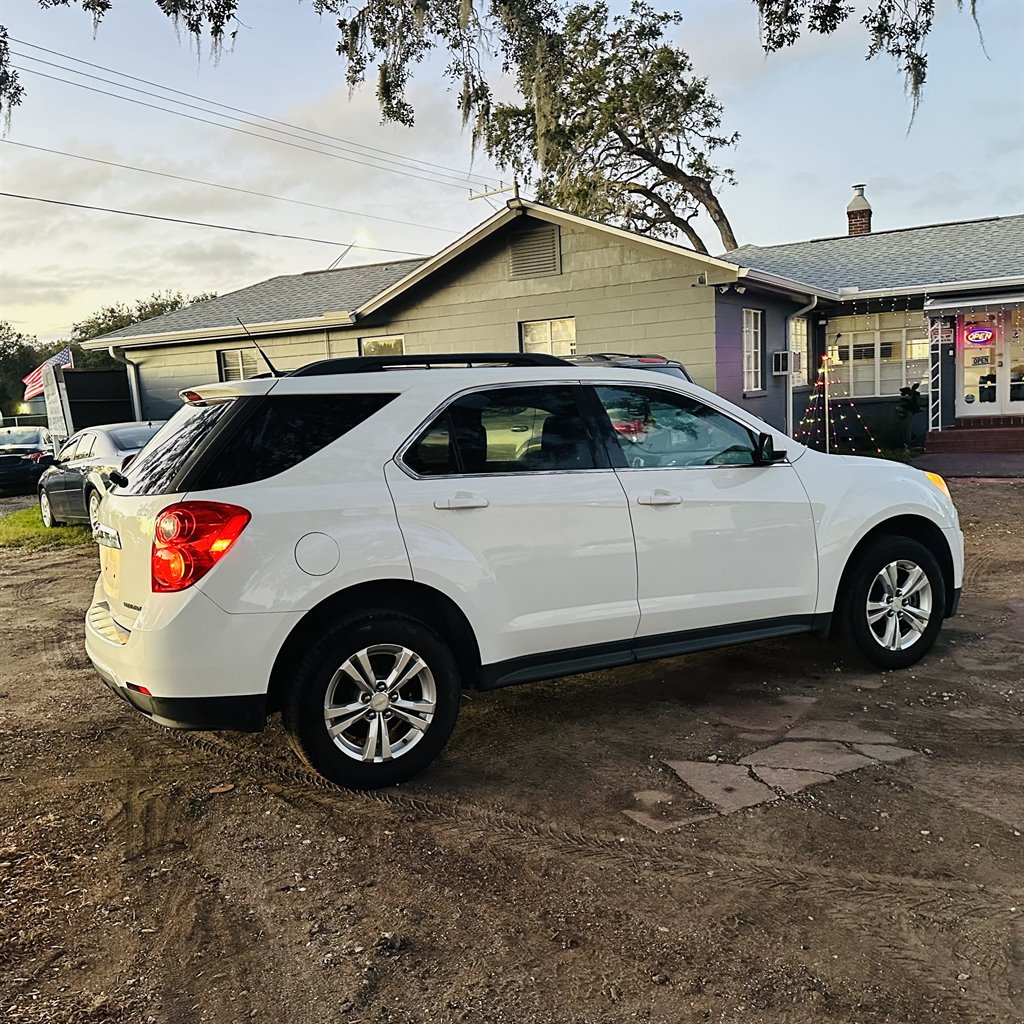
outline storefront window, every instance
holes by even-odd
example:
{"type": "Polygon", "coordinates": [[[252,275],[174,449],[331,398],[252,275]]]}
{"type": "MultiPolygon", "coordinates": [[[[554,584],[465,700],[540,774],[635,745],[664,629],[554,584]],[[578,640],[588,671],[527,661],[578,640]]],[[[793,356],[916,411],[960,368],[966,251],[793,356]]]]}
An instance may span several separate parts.
{"type": "Polygon", "coordinates": [[[891,313],[842,318],[830,321],[827,330],[831,392],[837,397],[896,396],[902,387],[917,383],[926,390],[929,371],[929,343],[923,318],[918,314],[891,313]]]}

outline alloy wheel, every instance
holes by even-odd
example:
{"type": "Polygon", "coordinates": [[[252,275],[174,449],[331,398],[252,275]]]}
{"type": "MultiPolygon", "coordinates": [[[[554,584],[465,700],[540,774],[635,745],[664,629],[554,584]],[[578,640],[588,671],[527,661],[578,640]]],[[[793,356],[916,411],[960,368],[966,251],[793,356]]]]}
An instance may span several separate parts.
{"type": "Polygon", "coordinates": [[[404,646],[387,644],[374,644],[352,655],[335,672],[326,690],[324,702],[324,721],[328,734],[337,748],[355,760],[370,763],[391,761],[405,755],[423,738],[435,715],[437,694],[434,678],[426,662],[415,652],[404,646]]]}
{"type": "Polygon", "coordinates": [[[96,491],[92,491],[89,496],[88,511],[90,527],[95,530],[98,523],[99,508],[101,501],[100,494],[96,491]]]}
{"type": "Polygon", "coordinates": [[[879,646],[891,651],[906,650],[918,642],[931,620],[933,603],[932,587],[926,572],[912,560],[900,559],[886,564],[877,574],[869,587],[866,605],[866,614],[869,631],[879,646]]]}
{"type": "Polygon", "coordinates": [[[48,528],[53,525],[53,516],[52,511],[48,497],[45,491],[40,493],[40,511],[43,525],[48,528]]]}

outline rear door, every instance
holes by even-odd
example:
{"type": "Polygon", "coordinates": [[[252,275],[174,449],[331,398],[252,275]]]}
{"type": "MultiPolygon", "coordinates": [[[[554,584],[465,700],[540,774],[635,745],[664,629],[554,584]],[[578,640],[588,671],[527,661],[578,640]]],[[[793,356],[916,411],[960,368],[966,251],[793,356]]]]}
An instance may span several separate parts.
{"type": "Polygon", "coordinates": [[[91,465],[91,459],[97,439],[93,432],[85,432],[81,436],[73,457],[63,466],[63,490],[62,511],[67,515],[80,518],[87,516],[84,498],[84,478],[91,465]]]}
{"type": "Polygon", "coordinates": [[[629,501],[636,541],[641,618],[638,637],[774,621],[774,627],[809,623],[817,598],[817,555],[810,502],[793,467],[785,461],[757,466],[754,456],[755,438],[746,426],[704,402],[672,390],[622,384],[594,388],[608,419],[605,425],[617,471],[629,501]]]}
{"type": "Polygon", "coordinates": [[[580,387],[566,383],[483,388],[453,400],[385,469],[415,578],[451,596],[473,623],[485,664],[541,653],[579,648],[632,638],[639,620],[634,543],[626,497],[602,447],[595,444],[576,403],[580,387]]]}

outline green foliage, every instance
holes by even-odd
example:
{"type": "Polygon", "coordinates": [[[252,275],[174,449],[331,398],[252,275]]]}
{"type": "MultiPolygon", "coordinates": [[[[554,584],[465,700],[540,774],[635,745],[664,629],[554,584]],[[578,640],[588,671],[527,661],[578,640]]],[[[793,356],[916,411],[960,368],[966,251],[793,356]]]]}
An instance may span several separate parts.
{"type": "Polygon", "coordinates": [[[34,549],[40,548],[77,546],[92,543],[91,530],[85,526],[70,526],[48,529],[43,526],[38,506],[21,510],[0,517],[0,547],[16,547],[34,549]]]}
{"type": "Polygon", "coordinates": [[[5,321],[0,321],[0,411],[6,417],[13,415],[15,408],[22,402],[24,393],[22,378],[32,371],[42,360],[39,356],[36,345],[36,339],[15,330],[11,324],[5,321]]]}
{"type": "Polygon", "coordinates": [[[737,241],[718,197],[722,188],[733,181],[732,171],[714,164],[715,151],[734,145],[738,136],[721,131],[722,109],[704,78],[694,75],[689,55],[666,39],[682,18],[676,13],[658,13],[644,0],[634,0],[628,13],[610,17],[607,3],[578,4],[568,11],[562,28],[521,60],[518,87],[527,100],[520,105],[498,104],[481,133],[485,148],[499,162],[514,169],[520,179],[536,184],[537,198],[568,211],[601,220],[610,220],[641,233],[669,236],[682,232],[699,252],[709,249],[691,221],[701,212],[708,214],[718,229],[723,249],[735,248],[737,241]]]}

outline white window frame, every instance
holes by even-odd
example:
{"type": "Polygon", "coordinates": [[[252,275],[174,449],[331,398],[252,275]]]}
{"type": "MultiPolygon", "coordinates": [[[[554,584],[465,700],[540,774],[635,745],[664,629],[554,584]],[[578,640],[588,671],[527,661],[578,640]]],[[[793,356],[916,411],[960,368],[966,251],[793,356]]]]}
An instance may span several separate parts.
{"type": "Polygon", "coordinates": [[[789,322],[789,336],[788,345],[791,352],[800,353],[800,366],[799,371],[793,373],[793,386],[806,386],[810,384],[810,358],[811,352],[809,340],[810,339],[808,318],[804,316],[792,317],[789,322]]]}
{"type": "Polygon", "coordinates": [[[520,348],[522,352],[539,352],[559,356],[569,356],[577,354],[577,343],[575,325],[575,317],[559,317],[546,320],[525,321],[520,323],[520,348]],[[552,327],[555,323],[568,323],[572,325],[572,338],[567,342],[562,340],[554,341],[552,327]],[[542,338],[540,343],[546,347],[536,347],[536,342],[531,343],[534,347],[527,348],[527,328],[546,327],[546,338],[542,338]],[[567,347],[569,351],[562,351],[563,346],[567,347]],[[556,351],[556,344],[560,349],[556,351]]]}
{"type": "Polygon", "coordinates": [[[358,351],[360,356],[387,355],[392,355],[396,354],[401,355],[405,355],[404,335],[400,334],[372,336],[358,339],[358,351]],[[398,342],[400,350],[396,353],[388,351],[383,353],[372,351],[375,343],[382,343],[385,342],[398,342]]]}
{"type": "Polygon", "coordinates": [[[757,393],[764,390],[763,369],[764,321],[764,310],[743,308],[742,342],[743,354],[743,394],[757,393]]]}
{"type": "MultiPolygon", "coordinates": [[[[865,323],[863,327],[858,323],[856,329],[845,331],[837,343],[833,337],[827,348],[833,373],[842,368],[847,379],[843,383],[846,393],[838,396],[854,398],[897,397],[900,388],[907,386],[908,344],[917,344],[923,353],[909,362],[926,362],[930,365],[930,344],[927,326],[882,327],[880,314],[870,314],[863,317],[865,323]],[[883,391],[881,386],[882,344],[893,344],[896,339],[889,337],[883,342],[882,333],[890,336],[896,332],[900,333],[900,376],[894,390],[883,391]],[[855,365],[864,366],[870,363],[873,367],[873,386],[870,393],[854,394],[853,370],[855,365]],[[871,349],[873,355],[867,359],[854,359],[854,348],[871,349]]],[[[920,381],[922,388],[926,390],[930,369],[920,381]]]]}
{"type": "Polygon", "coordinates": [[[255,348],[250,348],[222,349],[217,351],[218,373],[220,381],[227,382],[249,379],[260,374],[259,357],[255,348]],[[231,377],[230,372],[233,367],[236,371],[237,375],[231,377]]]}

